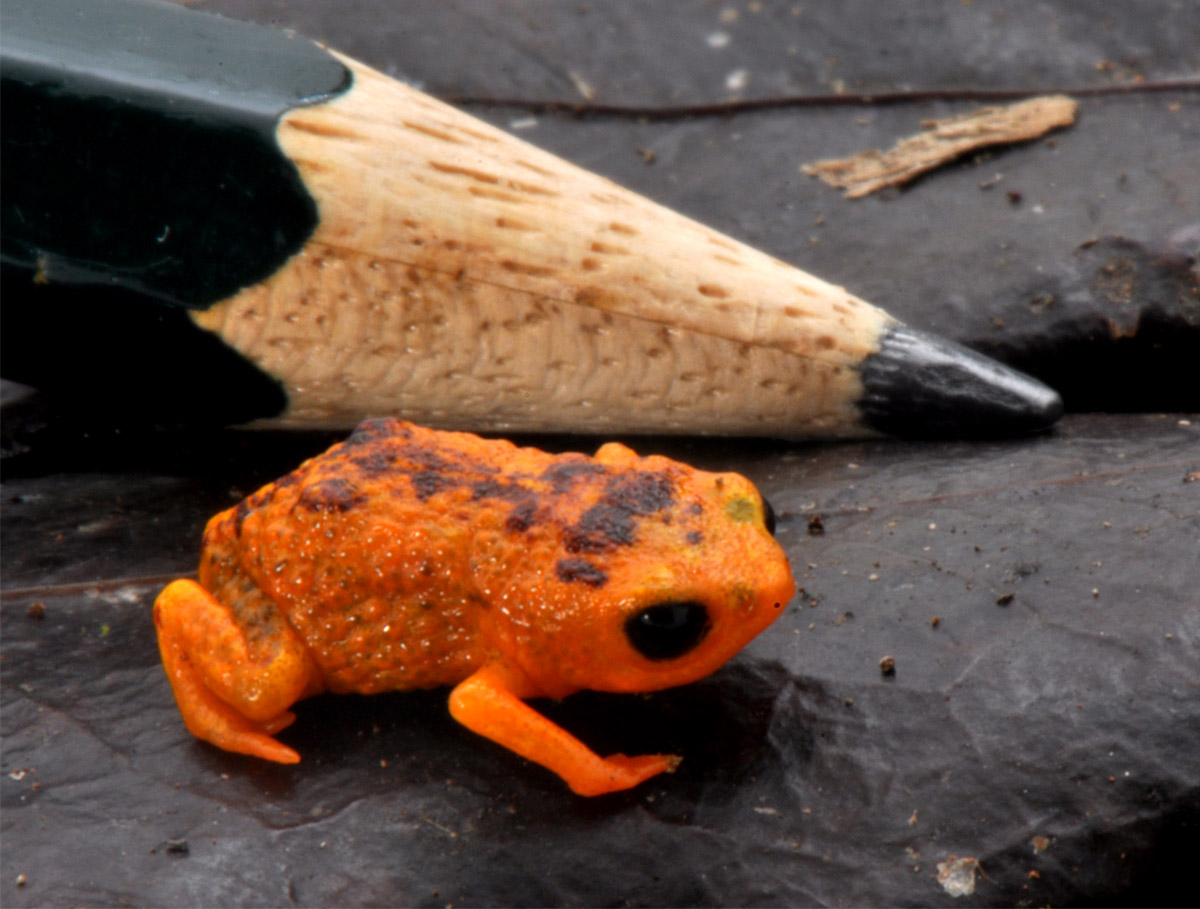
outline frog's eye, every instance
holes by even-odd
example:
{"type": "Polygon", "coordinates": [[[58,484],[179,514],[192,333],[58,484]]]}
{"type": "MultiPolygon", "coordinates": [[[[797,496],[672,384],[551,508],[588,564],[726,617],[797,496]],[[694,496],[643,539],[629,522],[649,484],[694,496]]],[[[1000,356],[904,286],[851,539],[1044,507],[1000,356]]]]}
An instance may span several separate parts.
{"type": "Polygon", "coordinates": [[[763,505],[765,527],[773,538],[776,533],[776,514],[768,499],[763,497],[762,501],[763,505]]]}
{"type": "Polygon", "coordinates": [[[704,605],[694,602],[674,602],[651,606],[629,617],[625,624],[625,633],[633,647],[641,654],[650,660],[665,660],[680,656],[696,647],[704,637],[710,626],[707,609],[704,605]]]}

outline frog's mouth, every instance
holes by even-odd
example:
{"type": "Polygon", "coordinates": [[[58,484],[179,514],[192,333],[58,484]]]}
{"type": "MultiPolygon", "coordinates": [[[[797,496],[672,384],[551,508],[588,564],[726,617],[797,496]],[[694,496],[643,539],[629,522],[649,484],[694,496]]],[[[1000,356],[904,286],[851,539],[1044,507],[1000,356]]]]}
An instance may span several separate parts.
{"type": "Polygon", "coordinates": [[[675,659],[695,649],[705,638],[712,626],[708,610],[704,604],[693,601],[663,603],[650,606],[630,616],[624,624],[624,632],[631,646],[640,654],[650,660],[657,661],[675,659]]]}

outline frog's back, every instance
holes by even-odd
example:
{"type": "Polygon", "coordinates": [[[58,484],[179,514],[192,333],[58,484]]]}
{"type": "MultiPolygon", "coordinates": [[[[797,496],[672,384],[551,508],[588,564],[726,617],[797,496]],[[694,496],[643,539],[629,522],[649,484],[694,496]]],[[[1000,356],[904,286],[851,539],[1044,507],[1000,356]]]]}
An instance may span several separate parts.
{"type": "Polygon", "coordinates": [[[520,529],[562,478],[590,472],[592,460],[582,455],[557,456],[467,434],[434,431],[391,419],[367,421],[349,438],[209,522],[200,583],[251,623],[262,610],[260,590],[302,635],[330,690],[370,692],[454,684],[476,669],[482,656],[476,634],[478,614],[489,594],[474,585],[470,566],[473,541],[479,536],[520,529]]]}

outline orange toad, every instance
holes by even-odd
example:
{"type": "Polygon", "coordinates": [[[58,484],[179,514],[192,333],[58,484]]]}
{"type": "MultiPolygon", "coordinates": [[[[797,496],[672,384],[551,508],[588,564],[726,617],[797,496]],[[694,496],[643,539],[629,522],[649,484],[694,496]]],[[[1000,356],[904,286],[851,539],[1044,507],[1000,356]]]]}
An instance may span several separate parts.
{"type": "Polygon", "coordinates": [[[292,703],[323,691],[367,693],[449,685],[451,715],[469,728],[558,773],[578,794],[593,795],[625,789],[679,764],[673,755],[599,756],[522,701],[534,697],[560,698],[584,688],[639,693],[689,683],[715,671],[777,617],[795,590],[785,553],[773,539],[770,509],[747,479],[732,473],[709,474],[659,456],[642,458],[616,442],[602,446],[593,459],[580,454],[553,455],[463,433],[438,432],[391,419],[364,422],[350,438],[208,522],[198,581],[176,580],[158,596],[154,612],[163,662],[188,730],[221,748],[284,763],[299,761],[297,753],[271,737],[293,721],[292,703]]]}

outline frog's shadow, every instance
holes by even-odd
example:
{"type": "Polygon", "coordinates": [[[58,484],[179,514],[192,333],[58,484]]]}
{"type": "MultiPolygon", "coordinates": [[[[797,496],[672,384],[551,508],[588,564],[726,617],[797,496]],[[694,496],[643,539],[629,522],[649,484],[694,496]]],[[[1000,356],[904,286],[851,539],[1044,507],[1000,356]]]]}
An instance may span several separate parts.
{"type": "Polygon", "coordinates": [[[679,753],[685,759],[674,775],[661,777],[626,793],[590,799],[572,796],[558,777],[463,728],[449,716],[446,689],[370,696],[322,696],[296,705],[297,722],[278,737],[303,755],[300,766],[255,775],[257,787],[270,797],[288,796],[303,800],[300,790],[336,786],[342,798],[377,794],[379,790],[451,785],[505,801],[517,796],[526,804],[545,801],[551,813],[573,803],[578,811],[608,813],[643,800],[648,792],[666,790],[685,803],[733,790],[759,772],[772,746],[768,735],[780,692],[797,682],[778,663],[743,659],[696,683],[647,695],[626,695],[584,691],[562,701],[536,700],[530,705],[601,754],[679,753]]]}

